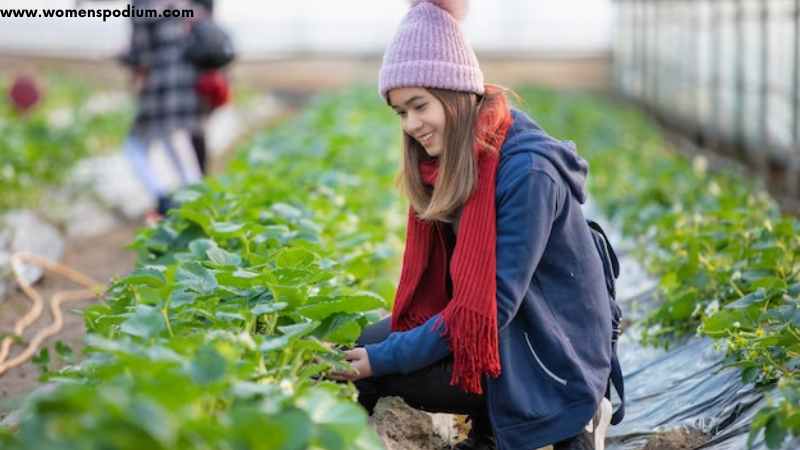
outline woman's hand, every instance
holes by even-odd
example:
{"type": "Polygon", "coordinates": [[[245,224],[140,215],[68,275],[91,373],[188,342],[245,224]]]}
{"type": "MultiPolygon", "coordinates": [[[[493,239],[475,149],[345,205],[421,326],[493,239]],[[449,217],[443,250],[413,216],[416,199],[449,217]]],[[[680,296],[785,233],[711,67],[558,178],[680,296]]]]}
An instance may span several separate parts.
{"type": "Polygon", "coordinates": [[[350,363],[352,370],[348,372],[331,372],[328,376],[332,379],[342,381],[355,381],[372,376],[372,371],[366,349],[362,347],[359,347],[351,350],[345,351],[345,359],[350,363]]]}

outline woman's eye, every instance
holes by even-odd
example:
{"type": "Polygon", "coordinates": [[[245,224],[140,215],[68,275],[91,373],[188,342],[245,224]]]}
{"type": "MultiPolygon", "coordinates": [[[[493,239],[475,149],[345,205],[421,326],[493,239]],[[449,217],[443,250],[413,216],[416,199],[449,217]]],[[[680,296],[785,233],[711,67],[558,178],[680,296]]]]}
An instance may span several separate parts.
{"type": "Polygon", "coordinates": [[[426,108],[427,104],[421,104],[415,108],[416,110],[421,112],[422,111],[426,108]]]}
{"type": "Polygon", "coordinates": [[[396,111],[396,114],[401,117],[405,117],[406,113],[405,111],[396,111]]]}

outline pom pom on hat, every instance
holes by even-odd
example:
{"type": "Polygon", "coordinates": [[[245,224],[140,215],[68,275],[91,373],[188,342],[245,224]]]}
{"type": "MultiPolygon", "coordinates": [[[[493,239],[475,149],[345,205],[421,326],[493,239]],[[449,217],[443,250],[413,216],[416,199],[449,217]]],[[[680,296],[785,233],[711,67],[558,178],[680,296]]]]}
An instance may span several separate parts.
{"type": "Polygon", "coordinates": [[[412,0],[412,7],[419,5],[421,3],[430,3],[448,12],[455,19],[460,22],[463,20],[467,12],[467,0],[412,0]]]}

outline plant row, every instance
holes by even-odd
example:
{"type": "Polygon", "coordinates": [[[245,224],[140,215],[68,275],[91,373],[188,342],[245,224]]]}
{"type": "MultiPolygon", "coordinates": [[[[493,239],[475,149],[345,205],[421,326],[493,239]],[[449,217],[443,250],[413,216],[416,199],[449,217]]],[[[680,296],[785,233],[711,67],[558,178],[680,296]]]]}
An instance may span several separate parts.
{"type": "MultiPolygon", "coordinates": [[[[0,200],[0,211],[34,205],[47,189],[56,187],[66,179],[75,163],[84,158],[120,144],[130,121],[131,111],[127,106],[117,106],[108,111],[98,112],[92,109],[91,101],[93,92],[87,84],[71,79],[52,76],[44,79],[42,101],[26,114],[21,115],[15,112],[5,98],[0,103],[0,200]]],[[[4,86],[3,79],[0,83],[0,92],[7,92],[4,86]]]]}
{"type": "MultiPolygon", "coordinates": [[[[180,193],[180,207],[158,228],[141,233],[134,245],[140,256],[136,272],[116,282],[103,303],[87,311],[88,358],[49,377],[61,382],[55,393],[30,400],[29,413],[17,432],[4,435],[9,448],[319,448],[371,448],[379,446],[349,386],[324,380],[324,373],[342,365],[337,345],[351,345],[363,327],[390,306],[404,215],[392,184],[397,167],[397,123],[371,92],[357,91],[320,100],[298,117],[258,137],[243,150],[224,175],[180,193]]],[[[523,106],[553,135],[573,139],[591,164],[590,188],[599,206],[641,243],[639,255],[659,280],[660,306],[645,319],[645,341],[662,346],[696,332],[718,339],[745,380],[770,388],[770,402],[753,422],[753,437],[763,431],[768,446],[778,449],[787,434],[800,435],[800,313],[796,310],[800,293],[800,222],[781,215],[769,197],[745,176],[733,171],[710,171],[701,156],[690,160],[669,151],[658,130],[642,114],[593,97],[521,88],[523,106]]]]}
{"type": "Polygon", "coordinates": [[[325,376],[331,369],[346,370],[339,347],[353,345],[363,327],[389,308],[396,278],[400,228],[405,224],[393,183],[397,167],[398,132],[391,118],[370,89],[320,99],[298,116],[253,138],[222,175],[178,193],[179,206],[157,227],[140,233],[133,245],[139,256],[135,272],[114,282],[103,302],[86,310],[87,344],[83,361],[45,376],[56,384],[55,391],[29,398],[23,420],[16,429],[0,433],[3,449],[307,449],[382,449],[376,433],[367,427],[367,415],[355,401],[353,385],[329,381],[325,376]]]}
{"type": "Polygon", "coordinates": [[[730,363],[742,368],[742,380],[772,388],[769,405],[761,410],[753,424],[751,440],[763,430],[769,448],[780,448],[788,433],[800,437],[800,221],[781,214],[775,203],[751,177],[736,169],[710,170],[703,156],[688,158],[669,150],[659,130],[640,113],[585,95],[556,95],[547,92],[523,90],[522,95],[548,131],[576,140],[582,155],[589,159],[591,192],[603,210],[621,225],[626,235],[638,238],[640,256],[650,271],[659,277],[660,306],[645,319],[644,341],[664,346],[678,338],[697,333],[717,339],[726,350],[730,363]]]}

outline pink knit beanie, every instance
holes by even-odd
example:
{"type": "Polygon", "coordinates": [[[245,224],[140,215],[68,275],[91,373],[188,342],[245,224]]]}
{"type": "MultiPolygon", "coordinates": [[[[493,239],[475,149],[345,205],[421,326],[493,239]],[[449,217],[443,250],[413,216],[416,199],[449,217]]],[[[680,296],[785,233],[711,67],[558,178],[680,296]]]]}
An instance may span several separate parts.
{"type": "Polygon", "coordinates": [[[379,93],[385,100],[391,89],[401,87],[417,87],[438,88],[480,94],[484,94],[484,80],[476,55],[461,31],[458,21],[463,19],[466,9],[466,0],[414,0],[410,9],[404,18],[396,34],[385,52],[379,75],[379,93]]]}

